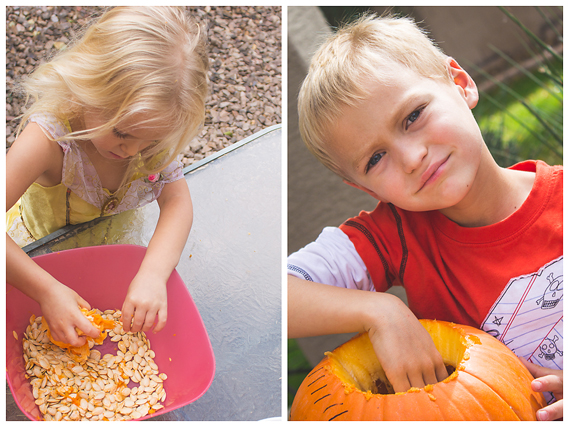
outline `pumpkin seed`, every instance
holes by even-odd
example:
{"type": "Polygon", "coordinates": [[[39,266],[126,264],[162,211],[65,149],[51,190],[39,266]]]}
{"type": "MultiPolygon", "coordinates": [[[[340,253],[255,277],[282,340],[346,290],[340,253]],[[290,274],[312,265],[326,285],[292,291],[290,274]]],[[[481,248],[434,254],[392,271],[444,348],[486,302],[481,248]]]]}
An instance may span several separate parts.
{"type": "Polygon", "coordinates": [[[117,343],[118,349],[116,356],[109,354],[102,356],[98,350],[91,349],[87,360],[79,360],[70,352],[60,348],[50,342],[45,325],[41,324],[41,317],[32,316],[22,339],[22,345],[26,367],[26,377],[29,379],[35,401],[43,415],[44,420],[123,420],[139,418],[164,407],[159,402],[164,401],[166,396],[161,383],[166,379],[165,374],[161,374],[153,360],[155,354],[150,348],[150,343],[144,333],[125,333],[120,322],[120,311],[107,310],[101,315],[104,319],[117,321],[113,329],[108,331],[109,339],[117,343]],[[128,388],[130,381],[139,383],[138,387],[128,388]]]}

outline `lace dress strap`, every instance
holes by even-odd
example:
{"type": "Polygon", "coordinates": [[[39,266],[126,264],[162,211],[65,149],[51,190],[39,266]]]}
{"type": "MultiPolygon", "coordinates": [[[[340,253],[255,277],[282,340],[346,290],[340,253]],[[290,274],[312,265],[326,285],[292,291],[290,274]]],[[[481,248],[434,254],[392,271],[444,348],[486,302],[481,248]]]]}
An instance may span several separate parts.
{"type": "Polygon", "coordinates": [[[65,152],[69,146],[69,142],[60,140],[64,136],[72,131],[68,122],[57,119],[54,115],[42,113],[36,113],[31,115],[28,121],[33,122],[39,125],[46,135],[49,138],[57,142],[65,152]]]}

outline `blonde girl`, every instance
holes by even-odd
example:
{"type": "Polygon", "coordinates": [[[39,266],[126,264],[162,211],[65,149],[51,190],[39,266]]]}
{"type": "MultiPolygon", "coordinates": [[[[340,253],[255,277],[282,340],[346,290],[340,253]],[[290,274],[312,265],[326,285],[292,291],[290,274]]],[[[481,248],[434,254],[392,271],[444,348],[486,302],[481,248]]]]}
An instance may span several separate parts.
{"type": "Polygon", "coordinates": [[[186,15],[181,7],[116,7],[107,11],[91,25],[77,42],[51,61],[39,67],[25,82],[24,88],[34,102],[22,118],[23,129],[7,154],[7,281],[38,302],[56,340],[79,346],[86,338],[77,336],[76,327],[87,335],[96,337],[98,332],[81,313],[78,306],[91,308],[79,295],[36,265],[20,247],[44,236],[67,224],[74,224],[136,208],[157,199],[160,210],[160,217],[139,271],[131,283],[122,308],[124,330],[148,331],[154,323],[156,332],[165,325],[167,314],[166,281],[178,262],[192,224],[192,203],[188,187],[183,177],[178,156],[196,134],[204,119],[208,64],[204,31],[186,15]]]}

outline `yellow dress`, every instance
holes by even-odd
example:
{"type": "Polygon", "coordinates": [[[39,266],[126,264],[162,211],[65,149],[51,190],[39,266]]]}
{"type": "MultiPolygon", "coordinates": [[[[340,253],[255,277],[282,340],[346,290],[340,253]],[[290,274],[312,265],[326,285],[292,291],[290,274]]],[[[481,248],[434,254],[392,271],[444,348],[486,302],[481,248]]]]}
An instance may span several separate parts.
{"type": "Polygon", "coordinates": [[[58,139],[70,132],[69,124],[45,113],[31,116],[30,121],[39,124],[49,138],[57,141],[64,153],[62,182],[52,187],[45,187],[37,183],[33,183],[6,215],[8,234],[22,247],[56,231],[66,225],[83,223],[102,216],[112,215],[143,206],[157,199],[165,184],[183,178],[182,165],[179,158],[166,167],[158,176],[144,176],[140,174],[134,174],[130,181],[115,194],[103,187],[93,165],[87,155],[78,144],[71,140],[58,139]]]}

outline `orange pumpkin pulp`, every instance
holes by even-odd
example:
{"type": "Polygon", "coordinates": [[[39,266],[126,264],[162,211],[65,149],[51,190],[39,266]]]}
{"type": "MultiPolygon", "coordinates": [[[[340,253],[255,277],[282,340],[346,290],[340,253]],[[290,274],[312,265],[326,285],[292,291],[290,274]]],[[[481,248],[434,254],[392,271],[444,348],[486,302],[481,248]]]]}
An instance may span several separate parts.
{"type": "MultiPolygon", "coordinates": [[[[54,340],[50,331],[49,326],[44,318],[42,318],[42,327],[45,328],[47,335],[52,343],[64,349],[68,349],[69,353],[78,361],[84,361],[89,357],[90,351],[90,347],[89,343],[90,341],[97,345],[101,345],[104,341],[107,335],[106,330],[113,329],[116,325],[116,321],[104,319],[100,314],[98,314],[96,309],[88,310],[84,308],[80,308],[81,311],[93,325],[99,329],[100,333],[97,338],[87,337],[85,344],[79,347],[74,347],[67,343],[54,340]]],[[[85,335],[82,331],[76,328],[79,336],[85,335]]]]}

